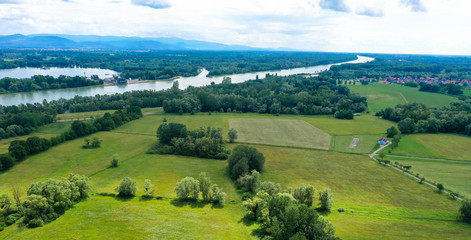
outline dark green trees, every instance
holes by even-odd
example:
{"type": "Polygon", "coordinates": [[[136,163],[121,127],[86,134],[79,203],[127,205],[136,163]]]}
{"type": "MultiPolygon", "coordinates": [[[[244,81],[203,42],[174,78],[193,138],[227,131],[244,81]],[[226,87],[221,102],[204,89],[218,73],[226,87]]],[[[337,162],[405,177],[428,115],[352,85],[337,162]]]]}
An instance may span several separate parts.
{"type": "Polygon", "coordinates": [[[464,201],[463,200],[462,205],[459,210],[461,220],[465,222],[471,223],[471,201],[464,201]]]}
{"type": "Polygon", "coordinates": [[[387,138],[391,138],[395,136],[395,135],[399,133],[398,129],[396,127],[392,126],[393,127],[388,128],[386,134],[387,134],[387,138]]]}
{"type": "Polygon", "coordinates": [[[160,142],[160,144],[165,145],[170,143],[173,137],[174,138],[185,138],[187,135],[187,130],[185,125],[184,124],[174,123],[165,123],[160,125],[157,131],[157,136],[160,142]]]}
{"type": "Polygon", "coordinates": [[[244,175],[247,174],[253,170],[260,172],[263,170],[264,162],[265,164],[265,159],[264,155],[255,148],[243,145],[239,145],[233,149],[233,153],[228,160],[230,177],[235,180],[244,175]]]}

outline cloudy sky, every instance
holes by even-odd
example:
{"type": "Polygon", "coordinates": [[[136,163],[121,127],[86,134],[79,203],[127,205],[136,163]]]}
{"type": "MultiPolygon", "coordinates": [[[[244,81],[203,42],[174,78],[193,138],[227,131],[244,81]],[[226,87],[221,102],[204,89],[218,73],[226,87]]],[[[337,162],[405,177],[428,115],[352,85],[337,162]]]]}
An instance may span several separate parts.
{"type": "Polygon", "coordinates": [[[157,37],[179,37],[185,39],[199,40],[267,48],[285,47],[307,50],[345,52],[419,53],[471,55],[471,1],[467,0],[232,0],[228,1],[224,0],[0,0],[0,35],[49,33],[157,37]]]}

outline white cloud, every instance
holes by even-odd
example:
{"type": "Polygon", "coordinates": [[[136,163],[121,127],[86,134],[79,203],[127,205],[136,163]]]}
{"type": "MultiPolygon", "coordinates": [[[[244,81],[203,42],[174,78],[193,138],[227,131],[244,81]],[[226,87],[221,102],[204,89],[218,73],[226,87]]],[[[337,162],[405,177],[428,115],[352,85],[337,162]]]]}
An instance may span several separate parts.
{"type": "Polygon", "coordinates": [[[156,37],[173,37],[270,48],[286,47],[310,50],[364,52],[394,52],[460,54],[471,54],[471,28],[467,11],[471,8],[471,1],[461,0],[429,0],[425,1],[399,0],[346,0],[340,1],[348,8],[347,12],[334,11],[323,8],[319,5],[327,0],[245,0],[231,1],[209,0],[163,0],[68,0],[42,0],[16,1],[8,0],[11,4],[0,4],[0,35],[20,33],[25,34],[48,33],[110,35],[156,37]],[[136,5],[136,1],[147,5],[154,4],[154,8],[136,5]],[[167,3],[169,7],[159,7],[163,3],[167,3]],[[417,11],[422,8],[428,11],[417,11]]]}

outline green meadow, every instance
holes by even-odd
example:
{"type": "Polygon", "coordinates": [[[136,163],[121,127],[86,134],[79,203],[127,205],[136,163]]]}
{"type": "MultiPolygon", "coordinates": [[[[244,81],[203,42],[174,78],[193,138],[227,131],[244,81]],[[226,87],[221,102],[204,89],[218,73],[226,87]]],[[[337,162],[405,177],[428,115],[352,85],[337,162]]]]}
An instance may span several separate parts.
{"type": "Polygon", "coordinates": [[[347,85],[351,91],[358,93],[362,96],[366,96],[368,99],[369,110],[374,113],[387,107],[393,107],[398,104],[402,104],[416,102],[425,104],[432,107],[442,107],[450,103],[458,100],[457,98],[442,94],[437,93],[423,92],[419,91],[418,88],[414,88],[396,84],[371,83],[367,85],[347,85]]]}
{"type": "MultiPolygon", "coordinates": [[[[81,149],[84,137],[61,144],[46,151],[29,157],[6,172],[0,173],[0,193],[9,193],[11,185],[19,186],[23,191],[23,200],[28,187],[34,182],[53,177],[62,177],[72,172],[89,176],[95,195],[77,204],[56,220],[40,228],[27,229],[15,224],[0,232],[0,239],[48,239],[52,236],[58,239],[251,239],[256,226],[243,220],[244,210],[241,205],[241,193],[227,175],[227,161],[170,155],[154,155],[146,154],[147,149],[157,141],[156,130],[163,121],[185,123],[190,130],[204,125],[223,129],[225,137],[230,125],[230,119],[258,119],[264,123],[268,120],[291,119],[304,121],[339,140],[339,151],[345,147],[340,142],[349,143],[354,136],[360,136],[358,151],[367,152],[369,147],[366,143],[384,133],[386,128],[396,124],[368,115],[357,117],[351,121],[322,116],[274,115],[221,113],[188,115],[166,114],[160,113],[159,109],[154,109],[142,118],[126,124],[110,132],[101,132],[93,135],[103,140],[102,147],[95,149],[81,149]],[[228,194],[224,208],[198,203],[181,203],[175,200],[174,186],[177,181],[186,176],[196,176],[203,171],[228,194]],[[127,176],[136,179],[139,188],[136,198],[126,200],[96,195],[96,193],[113,193],[122,178],[127,176]],[[161,196],[162,200],[143,200],[139,196],[143,194],[142,186],[145,179],[151,179],[155,187],[155,196],[161,196]],[[121,159],[117,168],[109,168],[112,154],[119,154],[121,159]]],[[[262,180],[279,182],[284,188],[297,186],[301,183],[313,184],[317,192],[326,187],[331,188],[334,195],[334,210],[326,216],[336,227],[338,236],[344,239],[466,239],[471,235],[470,226],[456,221],[457,213],[460,203],[421,184],[392,169],[380,165],[364,155],[266,145],[253,145],[266,156],[265,168],[261,175],[262,180]],[[341,213],[336,211],[340,206],[348,211],[341,213]]],[[[62,132],[68,124],[58,125],[45,127],[43,131],[51,135],[62,132]]],[[[240,143],[228,144],[231,149],[240,143]]],[[[462,180],[470,180],[464,174],[462,180]]],[[[296,122],[284,121],[288,124],[296,122]]]]}

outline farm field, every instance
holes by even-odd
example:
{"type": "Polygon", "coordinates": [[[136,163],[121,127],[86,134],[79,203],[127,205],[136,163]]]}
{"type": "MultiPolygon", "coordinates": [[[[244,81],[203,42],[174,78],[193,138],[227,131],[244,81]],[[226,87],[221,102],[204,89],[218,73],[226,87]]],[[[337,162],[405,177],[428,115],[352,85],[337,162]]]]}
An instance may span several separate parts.
{"type": "MultiPolygon", "coordinates": [[[[227,175],[227,161],[168,155],[150,155],[144,153],[156,140],[155,134],[157,127],[164,121],[185,123],[190,130],[205,125],[222,128],[226,137],[230,118],[249,118],[260,117],[279,120],[280,116],[252,114],[202,114],[190,115],[152,114],[108,132],[101,132],[93,135],[103,140],[102,147],[97,149],[82,149],[83,138],[70,141],[28,158],[8,171],[0,174],[0,194],[9,193],[10,184],[14,183],[25,191],[34,182],[52,177],[61,177],[73,172],[89,176],[95,193],[103,192],[112,193],[123,177],[128,176],[136,180],[139,188],[137,195],[143,195],[142,186],[144,179],[151,179],[155,187],[155,196],[163,196],[163,200],[142,201],[139,197],[127,201],[96,195],[72,208],[57,220],[41,228],[31,229],[19,229],[17,225],[10,226],[0,233],[0,239],[48,239],[52,234],[59,239],[82,238],[118,238],[129,239],[147,236],[156,239],[251,239],[254,226],[248,226],[241,220],[244,213],[241,203],[241,194],[227,175]],[[173,190],[177,181],[186,176],[196,176],[203,171],[227,193],[227,204],[222,208],[215,208],[210,205],[193,204],[181,205],[174,202],[175,194],[173,190]],[[111,156],[116,153],[121,157],[119,168],[109,168],[111,156]]],[[[427,239],[432,236],[439,239],[467,239],[471,232],[470,226],[455,221],[460,203],[450,199],[392,169],[381,166],[366,156],[325,151],[261,145],[253,145],[266,156],[265,168],[261,175],[262,180],[278,181],[283,187],[297,187],[301,183],[310,183],[319,191],[326,187],[331,188],[334,195],[334,211],[326,217],[336,226],[338,236],[344,239],[427,239]],[[348,211],[340,214],[335,210],[341,206],[348,211]]],[[[366,122],[388,122],[369,116],[362,116],[353,121],[345,122],[351,125],[345,130],[339,125],[345,121],[322,117],[287,116],[282,118],[301,119],[313,124],[328,133],[342,133],[354,131],[355,126],[367,126],[366,122]]],[[[380,127],[372,126],[372,132],[379,131],[380,127]]],[[[359,129],[361,133],[369,129],[359,129]]],[[[229,144],[230,149],[237,144],[229,144]]]]}
{"type": "Polygon", "coordinates": [[[393,107],[398,104],[402,104],[415,102],[422,103],[428,106],[435,107],[442,107],[450,103],[459,100],[456,98],[442,94],[418,91],[418,88],[414,88],[396,84],[371,83],[368,85],[347,85],[351,91],[358,93],[362,96],[366,96],[368,99],[369,110],[374,113],[387,107],[393,107]]]}
{"type": "Polygon", "coordinates": [[[330,146],[331,136],[317,128],[302,120],[288,119],[273,119],[251,118],[229,118],[229,127],[238,130],[238,142],[284,146],[310,148],[328,150],[330,146]]]}
{"type": "Polygon", "coordinates": [[[404,165],[408,165],[412,166],[411,170],[415,173],[418,173],[426,178],[435,182],[444,184],[445,188],[448,188],[455,192],[457,192],[469,198],[471,197],[471,185],[469,184],[471,176],[471,162],[461,162],[439,161],[420,159],[411,159],[396,157],[387,157],[386,159],[393,161],[397,161],[404,165]]]}
{"type": "Polygon", "coordinates": [[[351,153],[361,153],[365,154],[370,152],[381,137],[385,137],[382,135],[376,134],[378,135],[354,135],[338,136],[334,136],[333,145],[333,150],[338,152],[351,153]],[[350,148],[351,143],[354,138],[358,138],[359,140],[355,148],[350,148]]]}
{"type": "MultiPolygon", "coordinates": [[[[404,135],[399,145],[396,149],[391,149],[391,155],[399,155],[417,157],[442,159],[461,160],[471,160],[471,137],[452,134],[414,134],[412,135],[404,135]]],[[[390,146],[383,151],[389,155],[390,146]]]]}

